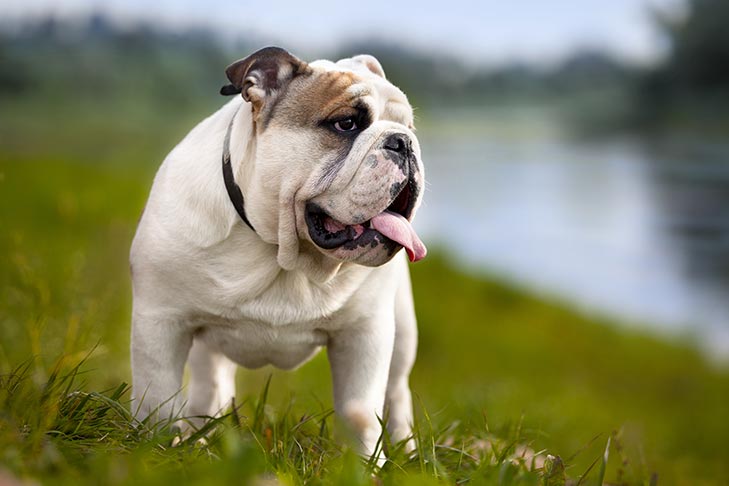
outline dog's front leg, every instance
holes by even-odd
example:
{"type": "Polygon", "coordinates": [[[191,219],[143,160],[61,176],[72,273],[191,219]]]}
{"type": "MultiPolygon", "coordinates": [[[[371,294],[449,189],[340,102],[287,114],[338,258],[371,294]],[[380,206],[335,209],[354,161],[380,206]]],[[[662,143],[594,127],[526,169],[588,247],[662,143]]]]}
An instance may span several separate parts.
{"type": "MultiPolygon", "coordinates": [[[[331,336],[328,345],[328,354],[332,373],[335,411],[351,424],[361,443],[361,452],[369,456],[373,454],[382,431],[378,418],[382,418],[390,363],[392,354],[395,330],[394,325],[394,317],[369,318],[331,336]]],[[[384,459],[379,451],[377,461],[381,464],[384,459]]]]}
{"type": "Polygon", "coordinates": [[[192,342],[192,333],[177,320],[134,312],[132,326],[131,346],[133,385],[132,396],[132,411],[140,421],[151,416],[151,426],[159,419],[168,419],[180,415],[183,401],[180,397],[184,367],[192,342]]]}

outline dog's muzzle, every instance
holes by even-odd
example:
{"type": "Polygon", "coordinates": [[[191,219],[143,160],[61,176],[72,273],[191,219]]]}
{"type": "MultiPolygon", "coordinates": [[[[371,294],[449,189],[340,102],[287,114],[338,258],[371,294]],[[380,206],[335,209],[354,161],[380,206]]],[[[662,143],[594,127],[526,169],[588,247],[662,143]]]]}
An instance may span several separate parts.
{"type": "Polygon", "coordinates": [[[347,223],[337,220],[314,202],[308,202],[305,209],[305,219],[311,240],[322,249],[329,250],[340,248],[352,250],[367,246],[385,245],[395,251],[401,246],[405,248],[411,261],[418,261],[424,257],[427,250],[410,223],[419,190],[415,177],[418,170],[410,139],[404,134],[396,133],[388,136],[381,145],[384,157],[398,167],[407,177],[398,185],[391,187],[391,201],[385,210],[364,221],[354,221],[347,223]]]}

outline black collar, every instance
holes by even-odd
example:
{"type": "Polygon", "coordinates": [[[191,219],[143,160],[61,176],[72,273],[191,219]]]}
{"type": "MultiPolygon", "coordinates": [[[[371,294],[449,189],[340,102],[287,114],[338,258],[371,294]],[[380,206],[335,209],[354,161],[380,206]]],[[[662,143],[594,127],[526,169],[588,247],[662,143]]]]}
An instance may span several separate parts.
{"type": "Polygon", "coordinates": [[[224,141],[222,157],[222,166],[224,182],[230,199],[237,212],[243,221],[249,228],[255,232],[255,229],[248,219],[246,215],[244,204],[244,198],[241,190],[235,181],[231,165],[230,144],[230,139],[233,123],[238,112],[237,109],[229,124],[224,141]]]}

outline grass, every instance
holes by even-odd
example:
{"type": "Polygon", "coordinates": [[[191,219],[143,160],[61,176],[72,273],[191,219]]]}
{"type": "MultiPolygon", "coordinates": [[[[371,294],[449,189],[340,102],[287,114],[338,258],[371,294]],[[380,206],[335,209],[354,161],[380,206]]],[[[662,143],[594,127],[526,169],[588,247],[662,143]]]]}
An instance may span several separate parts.
{"type": "Polygon", "coordinates": [[[386,484],[446,484],[498,480],[504,484],[539,484],[540,475],[535,466],[541,456],[533,457],[516,448],[520,443],[518,432],[510,439],[498,439],[484,429],[479,432],[464,429],[457,423],[438,429],[426,413],[420,420],[414,436],[418,447],[415,454],[405,454],[400,446],[383,440],[389,452],[389,460],[382,469],[359,457],[348,446],[348,437],[333,433],[333,415],[329,409],[300,415],[290,407],[279,411],[267,403],[267,384],[260,396],[237,406],[233,412],[212,422],[209,427],[191,436],[175,447],[169,447],[175,435],[165,423],[134,422],[124,400],[129,388],[124,384],[105,393],[77,391],[80,365],[64,371],[58,366],[41,386],[33,384],[28,361],[4,376],[0,393],[0,408],[11,423],[4,423],[7,433],[1,437],[5,463],[15,474],[38,478],[47,483],[77,481],[101,484],[167,484],[171,481],[193,481],[201,484],[246,483],[246,479],[276,478],[283,484],[372,484],[373,474],[386,484]]]}
{"type": "MultiPolygon", "coordinates": [[[[166,424],[135,423],[128,411],[130,293],[127,260],[129,244],[159,158],[185,130],[189,114],[164,130],[141,130],[149,120],[120,126],[87,119],[37,127],[36,134],[55,132],[52,144],[31,144],[7,117],[0,125],[0,137],[15,134],[0,154],[0,372],[0,483],[3,475],[47,483],[131,484],[279,482],[283,484],[595,484],[650,484],[657,478],[658,484],[726,484],[729,479],[729,372],[709,363],[690,343],[659,339],[524,293],[485,275],[464,271],[439,251],[411,268],[420,329],[419,355],[410,383],[416,395],[416,454],[407,455],[383,438],[392,457],[380,472],[351,452],[345,427],[331,414],[331,388],[325,354],[295,372],[241,371],[238,378],[240,403],[235,412],[217,421],[206,446],[191,438],[175,448],[169,447],[173,436],[166,424]],[[78,133],[94,123],[95,142],[85,145],[78,133]],[[540,452],[532,464],[529,451],[540,452]],[[64,132],[76,137],[64,143],[64,132]]],[[[36,119],[32,110],[18,114],[18,125],[36,119]]]]}

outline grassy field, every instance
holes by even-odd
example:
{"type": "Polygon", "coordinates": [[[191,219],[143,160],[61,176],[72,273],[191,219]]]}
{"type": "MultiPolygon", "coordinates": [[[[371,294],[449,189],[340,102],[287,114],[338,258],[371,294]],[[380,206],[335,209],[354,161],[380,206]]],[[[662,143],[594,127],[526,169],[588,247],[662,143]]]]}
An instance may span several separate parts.
{"type": "Polygon", "coordinates": [[[349,450],[346,430],[332,415],[328,365],[323,354],[293,373],[270,370],[239,372],[239,409],[221,420],[205,446],[192,438],[176,448],[169,447],[172,438],[162,424],[136,424],[128,414],[130,287],[126,254],[157,163],[196,118],[187,111],[162,130],[159,115],[136,105],[119,110],[144,111],[142,119],[112,110],[100,114],[92,107],[77,107],[75,119],[64,119],[62,110],[51,110],[50,121],[38,126],[44,112],[17,108],[0,120],[0,331],[0,485],[14,477],[47,484],[168,484],[174,481],[205,484],[279,483],[286,484],[596,484],[602,479],[611,484],[729,484],[729,371],[715,368],[687,343],[666,341],[576,313],[567,307],[530,296],[485,276],[463,273],[441,250],[411,268],[421,335],[419,353],[411,382],[416,398],[418,453],[407,457],[396,445],[386,443],[391,459],[380,472],[349,450]],[[123,121],[110,123],[112,113],[123,121]]]}

